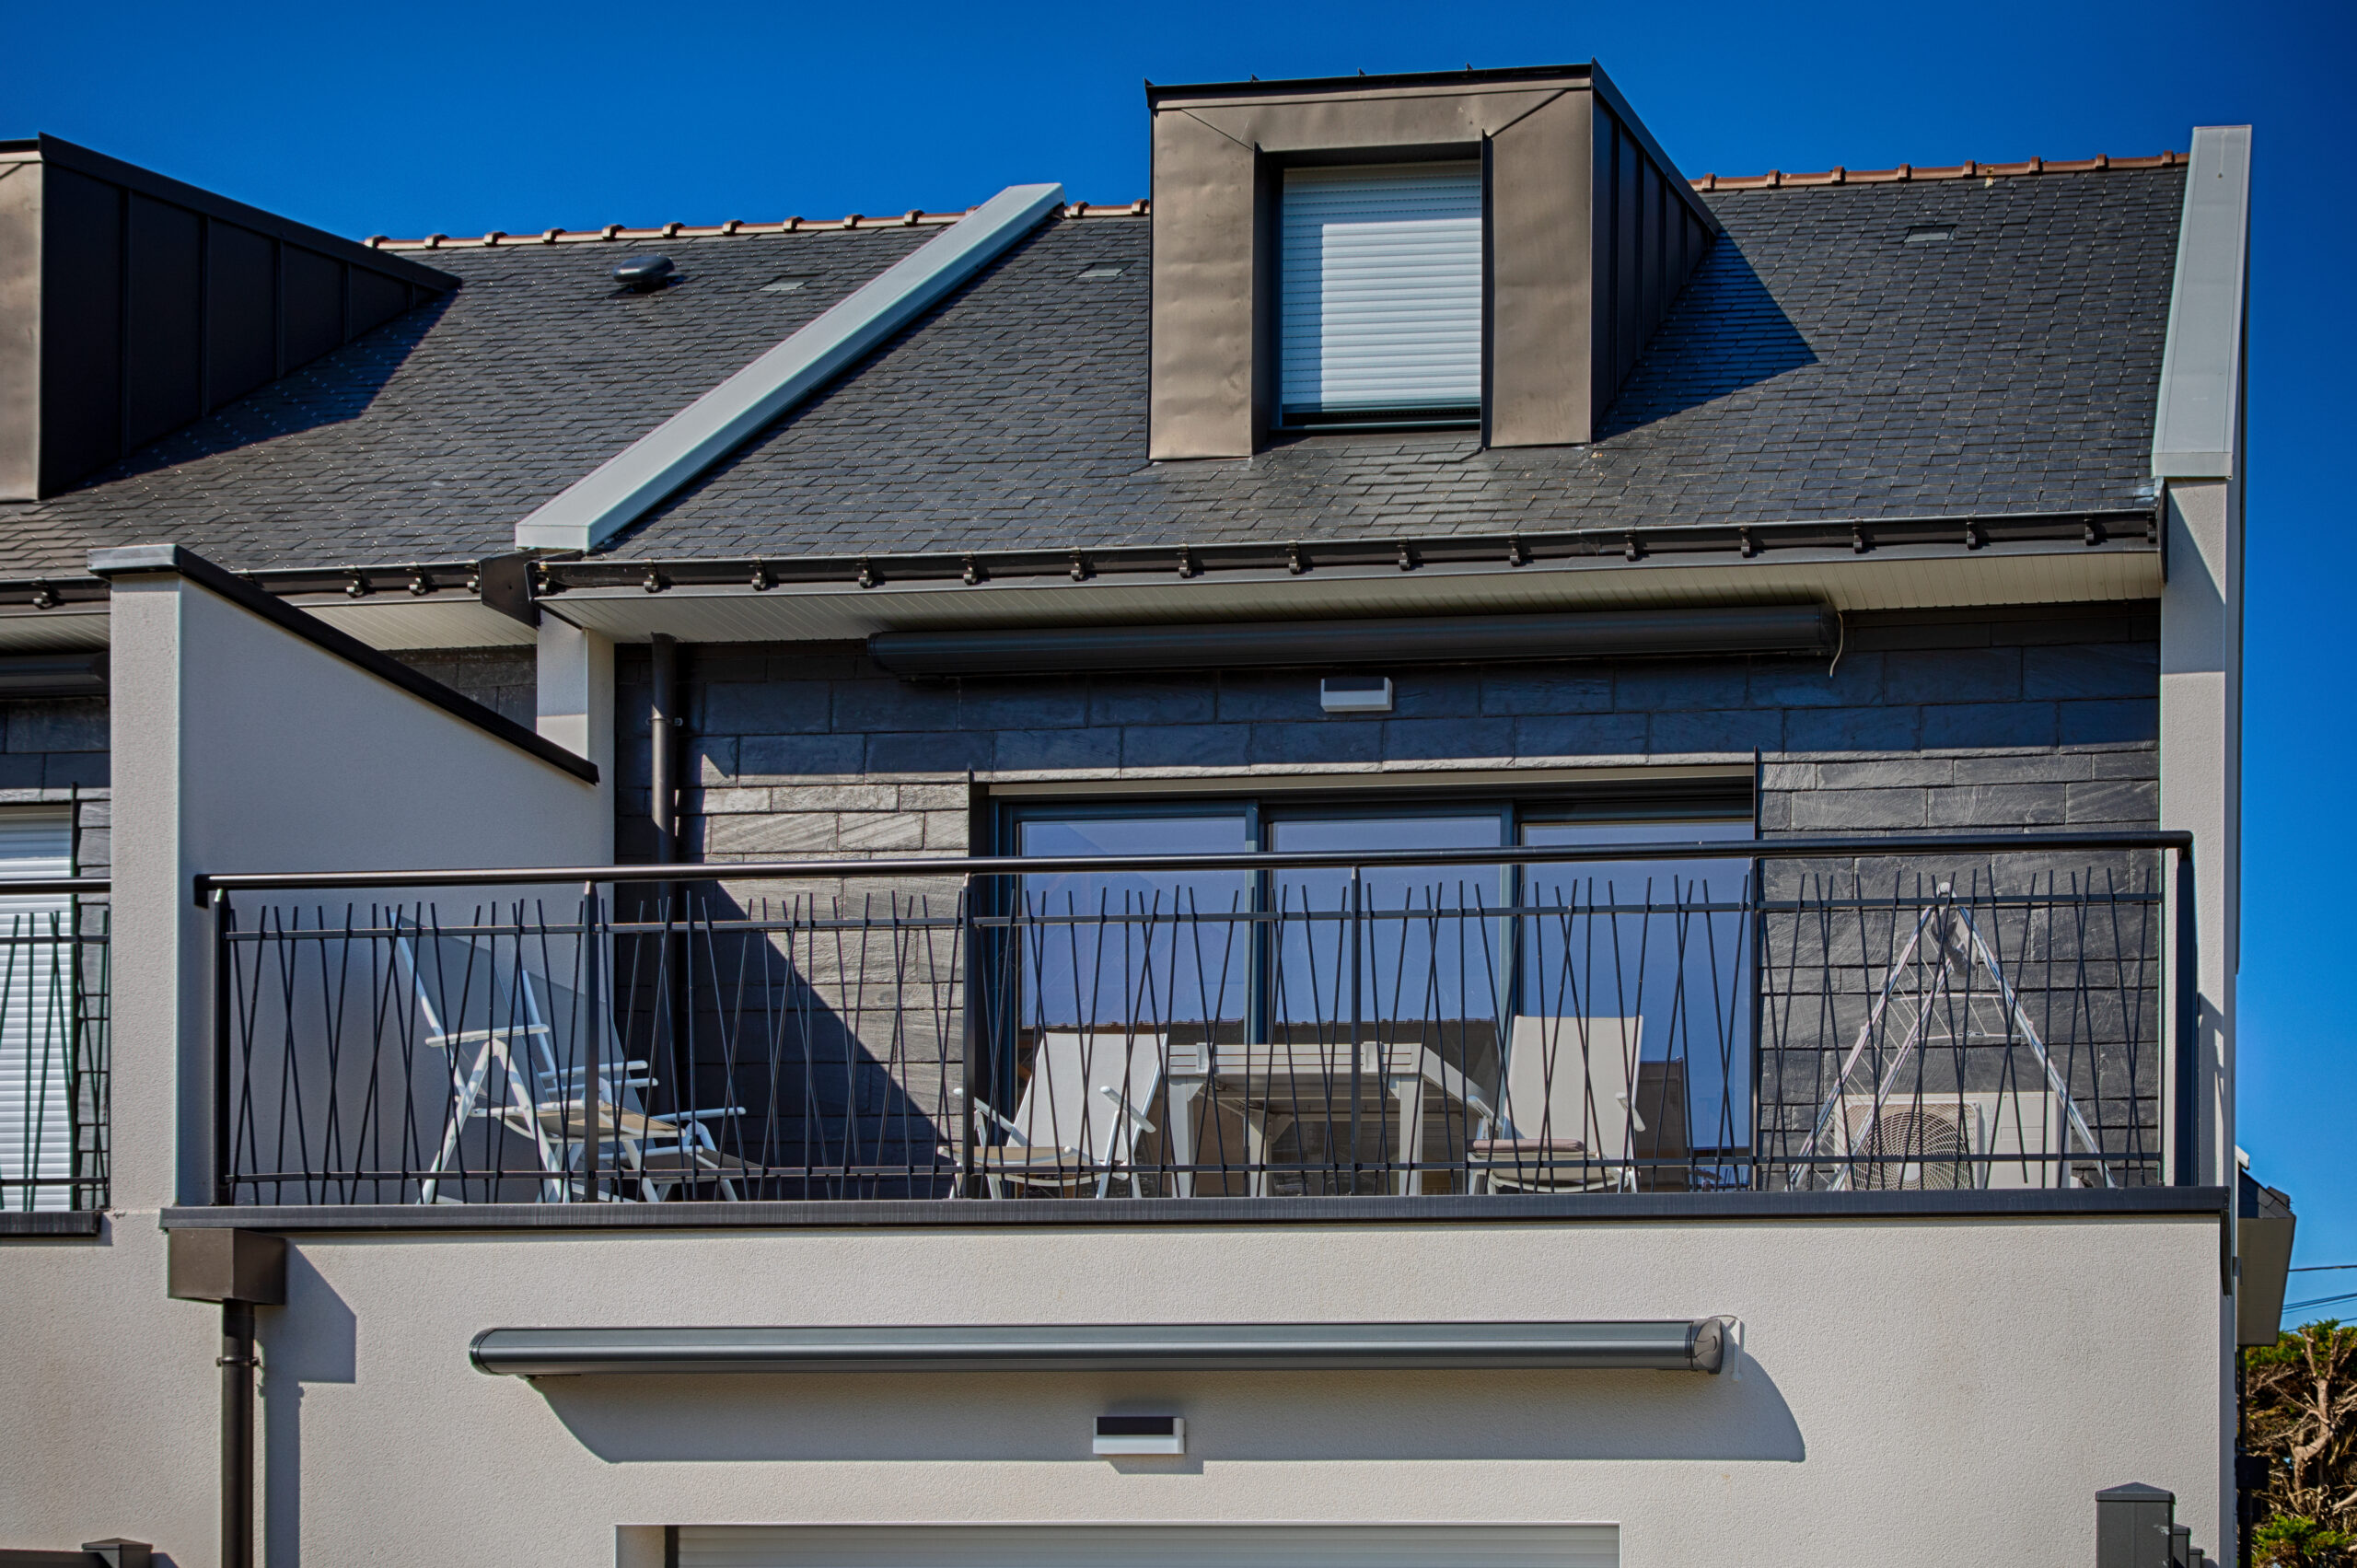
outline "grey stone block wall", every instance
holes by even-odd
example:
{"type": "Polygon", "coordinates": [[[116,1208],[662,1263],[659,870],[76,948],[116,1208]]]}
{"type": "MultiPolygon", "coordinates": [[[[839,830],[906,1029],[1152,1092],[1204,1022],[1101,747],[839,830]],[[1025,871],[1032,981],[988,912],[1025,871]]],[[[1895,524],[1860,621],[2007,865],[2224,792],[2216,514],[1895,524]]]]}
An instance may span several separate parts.
{"type": "MultiPolygon", "coordinates": [[[[2154,824],[2157,810],[2157,606],[2142,604],[1852,616],[1840,660],[1748,657],[1397,669],[1392,714],[1332,716],[1319,711],[1317,671],[1156,677],[1088,676],[912,684],[882,674],[856,644],[709,645],[682,650],[689,691],[682,853],[721,860],[819,854],[944,854],[968,849],[971,778],[1156,779],[1287,775],[1736,761],[1763,760],[1762,829],[1773,833],[2154,824]]],[[[618,664],[621,854],[648,854],[645,653],[625,647],[618,664]]]]}
{"type": "Polygon", "coordinates": [[[26,699],[0,703],[0,807],[29,805],[66,805],[74,818],[75,865],[82,875],[104,875],[110,868],[109,705],[105,697],[26,699]]]}
{"type": "Polygon", "coordinates": [[[55,792],[105,788],[109,783],[109,707],[102,697],[30,698],[0,703],[0,792],[55,792]]]}
{"type": "Polygon", "coordinates": [[[398,651],[393,656],[408,666],[528,728],[535,726],[538,703],[536,649],[529,645],[437,650],[398,651]]]}

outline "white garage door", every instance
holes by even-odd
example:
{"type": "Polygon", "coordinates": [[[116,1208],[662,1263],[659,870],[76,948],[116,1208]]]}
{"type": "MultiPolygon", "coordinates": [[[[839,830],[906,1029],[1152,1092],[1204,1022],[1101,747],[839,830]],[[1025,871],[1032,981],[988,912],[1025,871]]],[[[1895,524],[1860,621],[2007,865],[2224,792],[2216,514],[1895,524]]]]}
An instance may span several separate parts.
{"type": "Polygon", "coordinates": [[[678,1568],[1618,1568],[1618,1528],[1613,1526],[1090,1526],[891,1527],[681,1526],[676,1530],[678,1568]]]}

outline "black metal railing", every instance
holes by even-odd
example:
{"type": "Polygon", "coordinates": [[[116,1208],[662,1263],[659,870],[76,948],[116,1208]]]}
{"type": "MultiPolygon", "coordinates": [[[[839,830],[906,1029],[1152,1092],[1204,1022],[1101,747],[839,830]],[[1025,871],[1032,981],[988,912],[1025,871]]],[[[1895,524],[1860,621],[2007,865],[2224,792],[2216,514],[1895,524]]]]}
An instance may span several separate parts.
{"type": "Polygon", "coordinates": [[[0,1212],[87,1211],[105,1207],[109,1197],[110,901],[103,878],[13,879],[0,885],[0,1212]]]}
{"type": "Polygon", "coordinates": [[[217,1202],[272,1204],[1605,1192],[2136,1186],[2171,1179],[2179,1132],[2163,1123],[2185,1010],[2167,988],[2189,976],[2190,844],[2182,835],[2120,833],[1713,842],[1400,854],[993,859],[203,878],[218,927],[217,1202]]]}

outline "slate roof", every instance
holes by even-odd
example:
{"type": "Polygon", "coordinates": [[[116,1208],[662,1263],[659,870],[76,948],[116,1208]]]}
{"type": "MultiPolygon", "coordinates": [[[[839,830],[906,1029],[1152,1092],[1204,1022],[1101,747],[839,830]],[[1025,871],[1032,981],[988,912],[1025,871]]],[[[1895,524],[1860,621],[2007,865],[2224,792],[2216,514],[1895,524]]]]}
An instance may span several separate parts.
{"type": "MultiPolygon", "coordinates": [[[[1373,537],[2138,508],[2150,503],[2149,453],[2184,177],[2176,167],[2010,178],[1713,192],[1724,232],[1641,359],[1590,447],[1483,451],[1467,433],[1310,436],[1238,461],[1145,461],[1149,219],[1097,216],[1048,223],[970,286],[611,543],[625,557],[663,560],[1373,537]],[[1954,226],[1948,241],[1907,243],[1919,226],[1954,226]]],[[[616,297],[605,276],[616,247],[520,245],[436,253],[464,287],[136,457],[72,494],[0,510],[0,578],[76,570],[90,545],[172,538],[238,569],[455,560],[509,550],[515,520],[935,231],[878,229],[662,241],[687,280],[656,296],[616,297]],[[793,293],[762,292],[781,273],[814,280],[793,293]]]]}

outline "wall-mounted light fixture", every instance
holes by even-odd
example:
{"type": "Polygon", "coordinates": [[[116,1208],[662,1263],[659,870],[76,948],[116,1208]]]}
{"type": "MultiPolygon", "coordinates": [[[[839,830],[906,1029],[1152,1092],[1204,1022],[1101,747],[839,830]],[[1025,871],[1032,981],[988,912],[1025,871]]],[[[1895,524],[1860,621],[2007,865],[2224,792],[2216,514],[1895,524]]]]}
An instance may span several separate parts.
{"type": "Polygon", "coordinates": [[[1389,713],[1395,704],[1391,678],[1376,676],[1333,676],[1321,679],[1320,697],[1322,709],[1329,714],[1389,713]]]}
{"type": "Polygon", "coordinates": [[[1099,1456],[1174,1456],[1185,1454],[1184,1419],[1171,1415],[1139,1415],[1108,1414],[1097,1417],[1092,1452],[1099,1456]]]}

